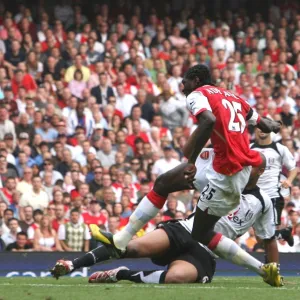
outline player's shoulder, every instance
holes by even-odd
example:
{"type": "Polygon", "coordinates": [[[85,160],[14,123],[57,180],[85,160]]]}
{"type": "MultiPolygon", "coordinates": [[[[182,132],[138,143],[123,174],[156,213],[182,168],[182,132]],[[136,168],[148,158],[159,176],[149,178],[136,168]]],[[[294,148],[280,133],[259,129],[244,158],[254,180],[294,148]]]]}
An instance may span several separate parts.
{"type": "Polygon", "coordinates": [[[279,152],[280,152],[281,155],[285,153],[286,152],[290,152],[288,148],[284,145],[279,142],[274,142],[274,144],[279,152]]]}
{"type": "Polygon", "coordinates": [[[202,88],[199,88],[195,90],[188,95],[186,99],[188,100],[186,101],[197,100],[203,98],[201,97],[206,97],[203,92],[206,92],[200,89],[202,88]]]}

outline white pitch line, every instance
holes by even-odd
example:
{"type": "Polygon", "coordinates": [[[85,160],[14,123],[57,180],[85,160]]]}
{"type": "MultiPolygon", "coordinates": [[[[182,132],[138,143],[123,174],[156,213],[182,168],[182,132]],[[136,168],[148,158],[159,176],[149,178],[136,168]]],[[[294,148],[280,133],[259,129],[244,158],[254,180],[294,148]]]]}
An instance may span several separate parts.
{"type": "MultiPolygon", "coordinates": [[[[171,289],[176,289],[180,288],[189,289],[226,289],[239,290],[243,289],[250,290],[271,290],[271,287],[260,287],[262,288],[256,287],[233,287],[217,286],[201,285],[197,286],[179,285],[151,285],[126,284],[127,287],[140,288],[148,288],[171,289]]],[[[125,285],[117,284],[22,284],[4,283],[0,283],[0,286],[18,286],[41,287],[79,287],[102,287],[123,288],[125,285]]],[[[300,287],[283,287],[279,288],[276,288],[276,291],[296,290],[300,290],[300,287]]]]}

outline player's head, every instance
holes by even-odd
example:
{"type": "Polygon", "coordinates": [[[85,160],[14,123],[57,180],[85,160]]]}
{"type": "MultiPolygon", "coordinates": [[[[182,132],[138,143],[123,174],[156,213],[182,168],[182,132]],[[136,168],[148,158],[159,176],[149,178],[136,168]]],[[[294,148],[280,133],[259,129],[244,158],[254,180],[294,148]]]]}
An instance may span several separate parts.
{"type": "Polygon", "coordinates": [[[197,65],[188,69],[184,76],[183,81],[182,79],[183,88],[182,92],[187,96],[193,91],[198,88],[204,85],[208,84],[212,85],[210,71],[206,65],[197,65]]]}
{"type": "Polygon", "coordinates": [[[187,96],[196,89],[204,85],[211,85],[211,75],[209,70],[207,66],[202,64],[198,64],[188,69],[188,71],[186,72],[182,81],[182,83],[184,87],[182,91],[187,96]]]}
{"type": "Polygon", "coordinates": [[[258,143],[261,141],[264,141],[268,139],[271,139],[271,133],[266,133],[262,132],[259,128],[256,128],[255,131],[255,138],[258,143]]]}

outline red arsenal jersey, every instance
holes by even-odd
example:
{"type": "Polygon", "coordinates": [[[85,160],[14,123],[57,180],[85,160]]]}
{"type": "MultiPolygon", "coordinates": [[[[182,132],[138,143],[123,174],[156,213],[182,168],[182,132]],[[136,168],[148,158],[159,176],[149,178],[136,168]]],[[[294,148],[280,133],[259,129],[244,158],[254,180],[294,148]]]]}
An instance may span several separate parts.
{"type": "Polygon", "coordinates": [[[102,225],[106,223],[106,217],[102,214],[100,214],[97,216],[90,215],[87,211],[86,213],[83,213],[82,216],[84,220],[84,223],[88,225],[93,224],[102,225]]]}
{"type": "Polygon", "coordinates": [[[216,118],[215,126],[211,136],[211,140],[214,148],[215,156],[213,166],[216,172],[230,176],[242,170],[244,166],[258,166],[263,162],[259,153],[250,149],[246,120],[248,115],[248,121],[255,125],[258,121],[259,117],[257,113],[253,111],[248,103],[238,96],[227,90],[209,85],[206,85],[197,89],[187,97],[187,107],[195,117],[206,110],[211,111],[216,118]]]}

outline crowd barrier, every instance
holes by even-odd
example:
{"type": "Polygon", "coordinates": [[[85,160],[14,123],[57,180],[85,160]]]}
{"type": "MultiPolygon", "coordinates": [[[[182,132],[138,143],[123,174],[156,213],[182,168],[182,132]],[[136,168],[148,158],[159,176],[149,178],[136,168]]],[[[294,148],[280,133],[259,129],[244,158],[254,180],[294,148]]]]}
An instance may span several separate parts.
{"type": "MultiPolygon", "coordinates": [[[[26,276],[33,277],[45,277],[50,276],[49,269],[54,265],[57,260],[62,258],[67,259],[71,259],[79,256],[83,253],[67,252],[62,253],[56,252],[51,252],[47,253],[43,252],[32,252],[16,253],[0,252],[0,276],[3,277],[26,276]]],[[[112,260],[73,272],[70,276],[73,277],[79,276],[86,277],[98,270],[106,270],[118,267],[119,266],[124,265],[133,270],[152,270],[161,269],[161,267],[153,264],[150,259],[123,259],[119,260],[112,260]]],[[[280,254],[281,273],[286,276],[300,276],[300,254],[297,253],[293,254],[280,254]]],[[[235,265],[221,259],[217,259],[217,267],[216,276],[254,276],[254,273],[244,268],[235,265]]],[[[261,252],[253,255],[259,259],[259,260],[264,261],[264,256],[261,252]]]]}

